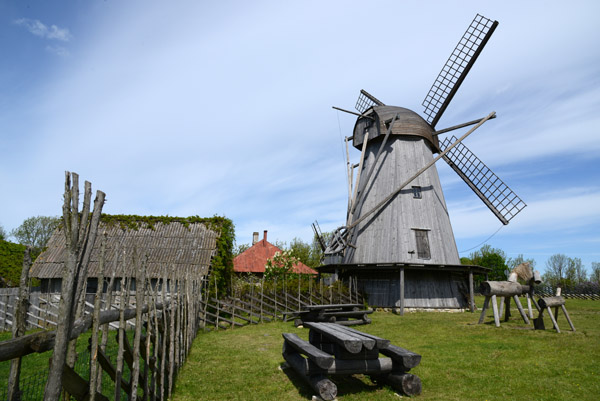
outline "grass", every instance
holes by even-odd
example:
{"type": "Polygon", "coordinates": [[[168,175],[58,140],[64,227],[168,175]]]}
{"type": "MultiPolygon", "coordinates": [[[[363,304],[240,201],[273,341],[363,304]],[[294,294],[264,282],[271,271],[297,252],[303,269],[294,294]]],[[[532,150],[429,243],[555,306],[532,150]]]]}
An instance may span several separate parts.
{"type": "MultiPolygon", "coordinates": [[[[561,311],[558,321],[561,331],[560,335],[553,330],[549,318],[545,317],[546,331],[535,331],[524,324],[513,305],[512,318],[496,329],[490,312],[483,325],[476,324],[480,313],[409,313],[402,317],[391,313],[377,312],[371,315],[373,324],[357,327],[363,331],[389,339],[392,343],[422,354],[422,363],[410,372],[421,378],[424,389],[418,400],[596,400],[600,398],[600,301],[567,300],[567,308],[577,331],[572,333],[561,311]]],[[[293,332],[308,340],[308,330],[294,327],[292,323],[274,322],[234,330],[200,333],[194,342],[191,352],[177,379],[173,400],[304,400],[312,398],[313,392],[291,369],[280,370],[283,361],[281,354],[282,332],[293,332]]],[[[358,375],[342,378],[334,377],[340,400],[397,400],[398,396],[388,387],[374,385],[367,377],[358,375]]],[[[481,308],[484,298],[478,298],[477,305],[481,308]]]]}

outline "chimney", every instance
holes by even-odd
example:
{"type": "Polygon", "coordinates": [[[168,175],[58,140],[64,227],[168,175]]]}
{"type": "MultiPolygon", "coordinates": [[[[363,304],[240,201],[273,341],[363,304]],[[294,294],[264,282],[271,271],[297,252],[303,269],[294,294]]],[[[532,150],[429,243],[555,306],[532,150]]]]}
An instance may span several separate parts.
{"type": "Polygon", "coordinates": [[[263,238],[266,243],[267,240],[267,230],[264,230],[264,238],[263,238]]]}
{"type": "Polygon", "coordinates": [[[253,236],[252,245],[255,245],[258,241],[258,237],[259,233],[257,232],[253,232],[253,236]]]}

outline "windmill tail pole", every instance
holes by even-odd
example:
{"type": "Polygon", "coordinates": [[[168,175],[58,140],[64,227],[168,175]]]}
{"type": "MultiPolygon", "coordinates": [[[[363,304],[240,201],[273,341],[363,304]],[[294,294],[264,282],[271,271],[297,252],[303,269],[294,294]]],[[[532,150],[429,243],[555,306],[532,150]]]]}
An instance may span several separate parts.
{"type": "Polygon", "coordinates": [[[447,153],[471,134],[488,120],[493,118],[497,115],[493,110],[489,115],[482,119],[471,129],[443,151],[435,158],[406,181],[398,188],[370,210],[362,215],[361,217],[348,226],[348,230],[351,229],[363,221],[369,216],[377,211],[385,205],[403,189],[420,175],[432,166],[447,153]]]}

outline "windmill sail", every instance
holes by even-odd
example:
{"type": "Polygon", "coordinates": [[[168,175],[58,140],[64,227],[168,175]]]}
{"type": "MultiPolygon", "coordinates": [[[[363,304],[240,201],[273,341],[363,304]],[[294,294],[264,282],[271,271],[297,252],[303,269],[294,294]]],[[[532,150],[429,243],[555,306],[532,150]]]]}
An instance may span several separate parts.
{"type": "Polygon", "coordinates": [[[469,27],[459,42],[434,82],[422,104],[425,108],[426,121],[434,128],[482,50],[498,25],[498,21],[493,21],[477,14],[469,27]]]}
{"type": "MultiPolygon", "coordinates": [[[[447,153],[443,158],[450,166],[467,184],[481,199],[503,224],[507,224],[511,219],[523,209],[526,205],[507,185],[461,142],[447,153]]],[[[456,141],[456,137],[452,136],[443,140],[440,144],[442,151],[456,141]]]]}
{"type": "Polygon", "coordinates": [[[384,106],[384,103],[382,102],[366,91],[361,89],[357,102],[354,108],[362,114],[371,107],[375,105],[380,106],[384,106]]]}

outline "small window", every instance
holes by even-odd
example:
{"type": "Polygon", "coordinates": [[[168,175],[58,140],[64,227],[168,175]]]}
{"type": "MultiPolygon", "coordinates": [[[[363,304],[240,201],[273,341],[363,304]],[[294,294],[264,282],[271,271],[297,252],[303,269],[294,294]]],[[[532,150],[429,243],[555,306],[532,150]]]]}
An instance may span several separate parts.
{"type": "Polygon", "coordinates": [[[416,242],[417,252],[417,258],[422,259],[430,259],[431,257],[430,252],[430,248],[428,238],[428,230],[414,229],[416,242]]]}
{"type": "Polygon", "coordinates": [[[412,186],[413,196],[413,198],[417,199],[421,199],[422,197],[422,190],[421,186],[412,186]]]}

